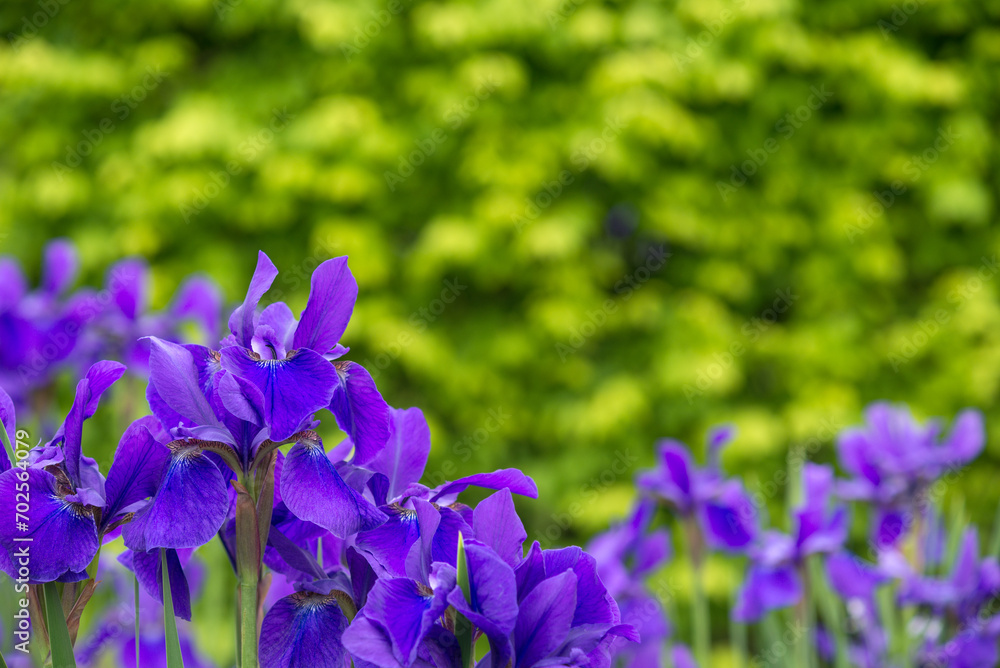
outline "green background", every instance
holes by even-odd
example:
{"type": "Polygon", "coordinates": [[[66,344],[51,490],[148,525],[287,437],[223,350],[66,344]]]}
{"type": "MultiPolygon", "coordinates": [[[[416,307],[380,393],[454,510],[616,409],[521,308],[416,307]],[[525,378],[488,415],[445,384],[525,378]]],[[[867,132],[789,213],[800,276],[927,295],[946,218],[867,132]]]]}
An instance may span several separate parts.
{"type": "MultiPolygon", "coordinates": [[[[245,290],[259,248],[283,271],[270,296],[303,307],[309,271],[322,259],[348,253],[361,295],[344,342],[372,372],[390,405],[422,407],[431,423],[435,443],[428,471],[456,476],[517,465],[539,482],[541,501],[519,504],[532,536],[552,543],[581,542],[631,503],[631,470],[651,464],[654,440],[673,435],[698,446],[710,424],[732,420],[741,432],[723,462],[780,508],[784,490],[766,493],[789,448],[820,438],[814,459],[833,460],[830,430],[858,422],[862,406],[877,398],[909,402],[918,414],[951,416],[965,405],[981,407],[993,434],[1000,365],[996,217],[1000,2],[892,2],[489,0],[481,2],[285,0],[66,1],[4,2],[0,13],[0,245],[34,272],[47,239],[66,235],[81,247],[85,283],[97,284],[110,263],[128,254],[145,256],[154,267],[154,304],[163,306],[186,273],[206,272],[234,302],[245,290]]],[[[987,524],[995,508],[997,447],[992,444],[959,485],[974,519],[987,524]]],[[[108,420],[88,448],[110,452],[116,437],[108,420]]]]}

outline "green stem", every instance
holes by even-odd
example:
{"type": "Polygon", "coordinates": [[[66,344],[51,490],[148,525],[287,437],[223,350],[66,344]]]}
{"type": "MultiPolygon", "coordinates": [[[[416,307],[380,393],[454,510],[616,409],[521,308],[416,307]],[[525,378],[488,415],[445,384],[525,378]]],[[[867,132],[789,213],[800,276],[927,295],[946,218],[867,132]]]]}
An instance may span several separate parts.
{"type": "Polygon", "coordinates": [[[161,584],[163,593],[164,607],[165,643],[166,663],[169,668],[184,668],[183,659],[179,643],[179,636],[177,628],[168,569],[167,552],[166,548],[160,548],[161,584]]]}
{"type": "Polygon", "coordinates": [[[241,668],[258,668],[257,615],[257,577],[252,577],[247,581],[240,581],[240,627],[241,668]]]}
{"type": "Polygon", "coordinates": [[[75,668],[76,664],[73,652],[73,648],[61,603],[60,593],[55,582],[48,582],[43,585],[45,615],[49,636],[52,665],[61,668],[75,668]]]}
{"type": "Polygon", "coordinates": [[[236,556],[239,585],[240,611],[240,668],[258,668],[258,591],[261,569],[261,533],[259,527],[253,478],[248,476],[243,481],[234,483],[237,493],[236,520],[236,556]]]}
{"type": "Polygon", "coordinates": [[[693,572],[693,595],[692,604],[693,644],[696,660],[699,666],[709,666],[710,638],[709,615],[708,601],[704,591],[700,533],[694,520],[687,520],[686,525],[686,534],[685,547],[693,572]]]}

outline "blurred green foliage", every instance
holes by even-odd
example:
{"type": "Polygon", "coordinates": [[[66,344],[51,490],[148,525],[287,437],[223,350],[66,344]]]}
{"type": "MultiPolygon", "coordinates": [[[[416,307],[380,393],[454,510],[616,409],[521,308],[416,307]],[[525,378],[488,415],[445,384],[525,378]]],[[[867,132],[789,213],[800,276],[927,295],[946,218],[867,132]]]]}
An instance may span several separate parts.
{"type": "MultiPolygon", "coordinates": [[[[699,445],[709,424],[733,420],[741,430],[724,463],[763,488],[783,466],[787,449],[819,435],[821,460],[832,460],[830,429],[858,422],[861,406],[877,397],[910,402],[921,415],[951,415],[964,405],[985,408],[993,435],[1000,368],[996,203],[1000,175],[996,139],[1000,92],[1000,2],[720,0],[565,0],[454,2],[395,0],[171,0],[153,5],[134,1],[16,0],[0,6],[0,244],[33,268],[46,239],[65,234],[80,245],[90,283],[119,256],[138,253],[153,262],[157,303],[164,303],[185,274],[199,269],[216,278],[233,301],[244,291],[260,248],[284,271],[271,295],[303,307],[311,268],[331,255],[348,254],[362,293],[345,341],[393,406],[421,406],[431,422],[436,445],[427,471],[448,476],[517,465],[536,477],[543,500],[522,506],[532,536],[559,542],[583,540],[629,504],[631,470],[651,463],[653,440],[670,434],[699,445]]],[[[989,522],[1000,446],[994,442],[961,484],[976,520],[989,522]]],[[[768,495],[779,510],[785,490],[768,495]]]]}

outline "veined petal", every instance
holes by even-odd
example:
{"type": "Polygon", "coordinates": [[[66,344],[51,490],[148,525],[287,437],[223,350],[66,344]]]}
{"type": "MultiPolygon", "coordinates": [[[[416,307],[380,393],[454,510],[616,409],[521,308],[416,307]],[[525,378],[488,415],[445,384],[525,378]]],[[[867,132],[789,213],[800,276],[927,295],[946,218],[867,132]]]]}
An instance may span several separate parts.
{"type": "Polygon", "coordinates": [[[271,440],[282,441],[295,433],[303,422],[319,409],[327,406],[339,379],[333,365],[314,352],[306,349],[295,351],[288,357],[282,360],[256,360],[247,349],[233,346],[221,350],[223,368],[237,376],[241,377],[256,385],[263,395],[267,421],[271,429],[271,440]]]}
{"type": "Polygon", "coordinates": [[[229,328],[238,343],[244,348],[250,348],[255,326],[256,309],[260,300],[270,287],[279,272],[264,252],[260,250],[256,268],[247,291],[243,304],[232,313],[229,319],[229,328]]]}
{"type": "Polygon", "coordinates": [[[407,578],[379,579],[369,593],[365,616],[381,625],[387,632],[391,641],[395,658],[406,666],[412,664],[416,658],[419,646],[436,620],[448,606],[446,598],[447,592],[433,593],[426,589],[422,591],[417,582],[407,578]]]}
{"type": "MultiPolygon", "coordinates": [[[[193,425],[210,426],[221,426],[212,409],[204,391],[201,377],[202,371],[193,351],[187,347],[150,336],[150,387],[169,409],[193,425]]],[[[163,420],[168,420],[170,416],[157,415],[163,420]]],[[[150,405],[155,409],[154,400],[150,398],[150,405]]],[[[167,424],[169,428],[177,424],[167,424]]]]}
{"type": "Polygon", "coordinates": [[[341,641],[349,624],[334,596],[308,592],[300,592],[279,600],[268,612],[263,621],[260,634],[259,653],[261,668],[348,668],[352,663],[341,641]]]}
{"type": "Polygon", "coordinates": [[[516,567],[523,558],[523,544],[527,537],[527,533],[516,511],[510,490],[505,488],[495,493],[478,504],[474,511],[473,526],[477,540],[489,546],[511,567],[516,567]]]}
{"type": "Polygon", "coordinates": [[[571,569],[540,583],[520,604],[514,632],[515,659],[514,668],[530,668],[561,647],[571,627],[576,605],[576,577],[571,569]]]}
{"type": "Polygon", "coordinates": [[[336,369],[338,381],[329,403],[329,408],[336,418],[338,425],[351,439],[355,447],[354,463],[359,465],[366,464],[379,454],[386,444],[390,436],[389,417],[389,407],[382,397],[368,371],[356,363],[347,361],[332,364],[336,369]]]}
{"type": "MultiPolygon", "coordinates": [[[[123,554],[118,560],[134,572],[140,584],[146,593],[162,604],[164,600],[161,559],[159,548],[148,552],[140,552],[130,551],[123,554]]],[[[191,621],[191,611],[190,588],[176,550],[168,548],[166,555],[168,576],[175,616],[191,621]]]]}
{"type": "Polygon", "coordinates": [[[324,261],[313,273],[311,279],[311,289],[306,308],[302,313],[294,338],[293,347],[312,349],[322,354],[330,350],[340,339],[346,329],[354,308],[358,293],[358,286],[348,267],[348,258],[344,256],[324,261]]]}
{"type": "Polygon", "coordinates": [[[384,524],[374,529],[359,533],[355,541],[358,548],[367,554],[391,577],[401,577],[406,574],[405,567],[406,556],[420,534],[416,512],[394,504],[382,508],[388,519],[384,524]]]}
{"type": "MultiPolygon", "coordinates": [[[[0,545],[9,554],[13,568],[27,567],[32,582],[47,582],[55,580],[65,573],[84,571],[98,551],[99,544],[95,520],[89,509],[65,501],[58,495],[56,478],[45,470],[13,468],[0,475],[0,506],[11,511],[16,508],[18,492],[29,499],[23,523],[17,523],[13,511],[0,526],[0,545]],[[18,553],[26,547],[29,555],[22,558],[18,553]],[[22,487],[27,482],[27,491],[22,487]],[[16,539],[31,539],[30,542],[16,539]]],[[[15,578],[15,573],[7,573],[15,578]]]]}
{"type": "Polygon", "coordinates": [[[199,547],[212,539],[224,523],[230,507],[230,500],[223,476],[213,462],[197,446],[180,443],[171,446],[171,457],[163,472],[158,489],[151,502],[139,511],[122,531],[126,546],[133,550],[145,552],[159,547],[176,548],[199,547]]]}
{"type": "Polygon", "coordinates": [[[367,464],[369,468],[386,476],[389,481],[388,500],[396,500],[411,483],[418,482],[423,473],[430,450],[430,431],[422,411],[418,407],[407,409],[390,409],[389,420],[390,435],[385,448],[367,464]]]}
{"type": "Polygon", "coordinates": [[[126,429],[116,450],[105,486],[106,494],[106,501],[102,515],[102,528],[107,527],[121,514],[133,511],[136,504],[154,495],[161,478],[164,467],[170,458],[170,449],[156,440],[149,428],[156,429],[156,418],[149,416],[135,421],[126,429]]]}
{"type": "Polygon", "coordinates": [[[346,484],[327,457],[320,441],[302,440],[295,444],[285,458],[281,473],[281,499],[295,515],[302,519],[323,527],[338,537],[345,538],[356,533],[376,528],[386,521],[387,516],[376,508],[361,495],[346,484]]]}

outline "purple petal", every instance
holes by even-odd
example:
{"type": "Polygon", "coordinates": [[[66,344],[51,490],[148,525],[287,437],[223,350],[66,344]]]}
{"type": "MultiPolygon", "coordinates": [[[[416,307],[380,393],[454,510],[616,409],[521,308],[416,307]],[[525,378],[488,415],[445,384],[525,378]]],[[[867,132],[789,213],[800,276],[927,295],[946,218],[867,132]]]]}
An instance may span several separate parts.
{"type": "Polygon", "coordinates": [[[95,520],[90,511],[77,505],[67,503],[58,496],[56,478],[45,470],[13,468],[0,475],[0,506],[13,511],[17,504],[17,494],[27,495],[30,500],[21,525],[16,522],[12,511],[8,516],[8,520],[0,524],[0,545],[8,553],[14,567],[26,566],[32,582],[46,582],[55,580],[65,573],[84,571],[97,553],[99,544],[95,520]],[[32,539],[23,542],[17,539],[32,539]]]}
{"type": "Polygon", "coordinates": [[[395,649],[388,633],[383,626],[370,620],[363,614],[359,614],[344,633],[342,640],[344,646],[354,659],[355,668],[396,668],[404,665],[396,658],[395,649]]]}
{"type": "Polygon", "coordinates": [[[286,456],[281,475],[281,489],[282,499],[295,516],[323,527],[338,537],[345,538],[359,532],[373,529],[386,522],[387,516],[377,509],[355,490],[346,485],[334,466],[327,457],[321,442],[304,440],[295,444],[286,456]]]}
{"type": "Polygon", "coordinates": [[[59,295],[71,285],[76,276],[79,265],[79,260],[74,244],[64,239],[55,239],[47,245],[44,252],[42,284],[43,290],[52,295],[59,295]]]}
{"type": "Polygon", "coordinates": [[[28,288],[27,282],[18,264],[12,258],[0,257],[0,312],[6,311],[12,308],[22,300],[28,288]]]}
{"type": "Polygon", "coordinates": [[[260,251],[258,257],[258,262],[243,304],[232,313],[229,319],[229,328],[239,345],[245,348],[250,348],[255,325],[256,308],[261,298],[270,287],[278,273],[277,269],[264,252],[260,251]]]}
{"type": "Polygon", "coordinates": [[[448,595],[448,601],[460,613],[488,636],[491,646],[491,653],[498,665],[506,665],[510,650],[509,637],[515,626],[518,611],[516,581],[514,571],[490,549],[473,541],[467,541],[465,553],[468,565],[470,599],[466,600],[461,589],[457,587],[448,595]]]}
{"type": "Polygon", "coordinates": [[[430,450],[430,431],[422,411],[416,407],[407,409],[390,409],[390,435],[386,447],[368,464],[368,468],[385,475],[389,481],[388,500],[396,500],[411,483],[418,482],[423,473],[430,450]]]}
{"type": "Polygon", "coordinates": [[[323,262],[314,272],[311,279],[311,289],[306,308],[302,313],[298,327],[295,333],[293,347],[311,349],[321,353],[329,351],[341,338],[351,317],[358,293],[358,286],[348,267],[348,257],[338,257],[323,262]]]}
{"type": "Polygon", "coordinates": [[[108,273],[106,284],[116,305],[129,320],[135,320],[146,311],[148,294],[149,272],[147,264],[139,259],[126,259],[112,266],[108,273]]]}
{"type": "Polygon", "coordinates": [[[150,427],[156,428],[154,417],[144,417],[132,423],[125,431],[116,450],[106,483],[106,504],[102,513],[102,526],[106,527],[121,514],[134,511],[136,504],[155,494],[164,468],[170,458],[170,450],[153,436],[150,427]]]}
{"type": "Polygon", "coordinates": [[[432,502],[436,502],[443,497],[459,494],[470,486],[475,486],[493,490],[508,489],[513,493],[532,498],[538,498],[538,489],[533,480],[518,469],[517,468],[502,469],[489,473],[481,473],[468,476],[446,484],[436,490],[431,499],[432,502]]]}
{"type": "Polygon", "coordinates": [[[427,595],[422,592],[418,584],[412,580],[404,578],[378,580],[369,594],[364,616],[384,627],[392,643],[394,657],[406,666],[412,664],[416,658],[419,646],[436,620],[448,606],[445,592],[427,595]]]}
{"type": "Polygon", "coordinates": [[[329,405],[331,396],[338,381],[337,373],[332,365],[315,352],[303,349],[282,360],[255,360],[247,349],[233,346],[221,350],[223,368],[253,383],[263,394],[268,423],[271,429],[270,438],[275,441],[285,440],[298,431],[303,422],[319,409],[329,405]]]}
{"type": "Polygon", "coordinates": [[[479,503],[474,512],[473,526],[476,539],[490,547],[511,567],[517,566],[523,558],[523,544],[527,537],[527,533],[515,509],[510,489],[502,489],[479,503]]]}
{"type": "Polygon", "coordinates": [[[376,387],[374,381],[366,369],[353,362],[336,362],[336,369],[338,381],[329,404],[329,408],[336,418],[338,425],[351,439],[355,448],[354,463],[358,465],[366,464],[379,454],[386,444],[390,436],[389,417],[389,408],[376,387]]]}
{"type": "Polygon", "coordinates": [[[954,466],[967,463],[979,455],[985,445],[985,430],[983,416],[978,410],[968,409],[958,415],[955,421],[951,431],[942,446],[943,450],[941,457],[945,466],[954,466]]]}
{"type": "Polygon", "coordinates": [[[737,604],[733,612],[735,620],[745,622],[754,621],[771,610],[790,606],[798,602],[802,593],[802,585],[799,577],[792,567],[767,568],[755,565],[750,568],[745,581],[738,595],[737,604]]]}
{"type": "Polygon", "coordinates": [[[93,416],[97,409],[102,394],[125,373],[126,367],[118,362],[108,361],[101,361],[90,367],[85,378],[78,383],[73,405],[62,427],[57,434],[56,440],[64,438],[62,445],[65,455],[65,467],[70,478],[77,487],[82,486],[83,482],[81,467],[82,426],[85,420],[93,416]]]}
{"type": "MultiPolygon", "coordinates": [[[[195,425],[208,426],[221,426],[203,390],[200,365],[193,351],[187,347],[150,336],[150,387],[164,404],[175,414],[195,425]]],[[[168,416],[160,416],[162,420],[168,416]]]]}
{"type": "Polygon", "coordinates": [[[340,641],[349,625],[334,596],[307,592],[301,592],[281,599],[266,614],[261,627],[259,646],[260,668],[348,668],[351,664],[350,658],[340,641]]]}
{"type": "MultiPolygon", "coordinates": [[[[131,567],[144,591],[160,603],[164,602],[162,574],[162,566],[159,549],[148,552],[128,552],[123,557],[131,557],[131,567]]],[[[175,615],[187,621],[191,621],[191,608],[190,589],[176,550],[168,549],[166,555],[168,576],[175,615]]]]}
{"type": "Polygon", "coordinates": [[[170,310],[174,318],[181,319],[193,319],[202,327],[209,341],[215,341],[219,338],[220,318],[223,302],[223,297],[217,285],[210,279],[200,276],[192,276],[184,281],[175,297],[170,310]]]}
{"type": "MultiPolygon", "coordinates": [[[[0,387],[0,423],[3,427],[13,448],[16,438],[16,416],[14,404],[9,395],[0,387]]],[[[0,474],[10,469],[12,464],[9,460],[6,448],[0,448],[0,474]]]]}
{"type": "Polygon", "coordinates": [[[826,570],[831,586],[835,592],[847,601],[858,599],[873,602],[876,589],[886,578],[873,567],[848,552],[840,552],[829,555],[826,562],[826,570]]]}
{"type": "Polygon", "coordinates": [[[529,668],[546,658],[562,645],[571,627],[576,605],[576,576],[570,569],[537,585],[520,603],[514,634],[514,644],[516,649],[515,668],[529,668]]]}
{"type": "Polygon", "coordinates": [[[171,448],[171,458],[164,470],[158,489],[150,504],[141,509],[122,530],[126,546],[135,551],[148,551],[159,547],[176,548],[198,547],[210,541],[222,526],[228,514],[230,501],[224,478],[213,462],[196,446],[180,444],[171,448]]]}
{"type": "Polygon", "coordinates": [[[377,528],[359,533],[356,539],[357,548],[371,556],[375,563],[379,566],[391,577],[401,577],[406,574],[405,565],[406,557],[411,547],[417,540],[420,534],[416,512],[394,504],[383,508],[388,517],[387,521],[377,528]]]}
{"type": "Polygon", "coordinates": [[[712,548],[736,551],[746,548],[753,540],[756,533],[755,519],[756,511],[740,485],[736,481],[726,485],[717,499],[704,504],[702,512],[702,523],[705,533],[706,541],[712,548]]]}

